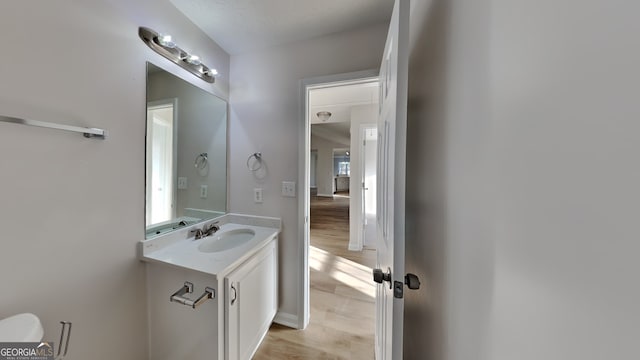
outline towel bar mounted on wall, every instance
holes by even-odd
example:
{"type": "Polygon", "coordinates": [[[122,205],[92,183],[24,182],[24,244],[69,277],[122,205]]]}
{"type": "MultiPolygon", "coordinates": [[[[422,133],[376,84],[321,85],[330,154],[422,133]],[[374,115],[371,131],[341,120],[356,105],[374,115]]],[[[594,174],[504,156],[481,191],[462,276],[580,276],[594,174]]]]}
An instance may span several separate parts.
{"type": "Polygon", "coordinates": [[[57,354],[54,360],[61,360],[65,358],[67,354],[69,348],[69,344],[71,331],[72,323],[67,321],[60,321],[61,325],[62,325],[59,345],[57,354]],[[66,341],[64,340],[66,335],[66,341]],[[64,346],[64,352],[63,349],[63,344],[64,346]]]}
{"type": "Polygon", "coordinates": [[[4,116],[0,115],[0,122],[19,124],[31,126],[41,127],[54,129],[75,132],[82,133],[86,138],[105,139],[107,134],[106,130],[95,128],[87,128],[68,125],[24,119],[12,117],[4,116]]]}

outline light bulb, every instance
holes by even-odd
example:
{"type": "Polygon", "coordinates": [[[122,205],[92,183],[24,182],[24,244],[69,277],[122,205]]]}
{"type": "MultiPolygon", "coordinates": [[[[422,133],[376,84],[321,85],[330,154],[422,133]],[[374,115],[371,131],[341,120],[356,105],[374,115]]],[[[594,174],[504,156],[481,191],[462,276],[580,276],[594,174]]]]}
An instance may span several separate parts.
{"type": "Polygon", "coordinates": [[[197,66],[201,64],[201,60],[200,60],[199,56],[195,55],[188,55],[186,61],[190,64],[197,66]]]}
{"type": "Polygon", "coordinates": [[[176,46],[175,42],[172,41],[172,39],[171,35],[165,34],[159,34],[157,38],[158,38],[158,40],[159,44],[167,48],[175,48],[176,46]]]}

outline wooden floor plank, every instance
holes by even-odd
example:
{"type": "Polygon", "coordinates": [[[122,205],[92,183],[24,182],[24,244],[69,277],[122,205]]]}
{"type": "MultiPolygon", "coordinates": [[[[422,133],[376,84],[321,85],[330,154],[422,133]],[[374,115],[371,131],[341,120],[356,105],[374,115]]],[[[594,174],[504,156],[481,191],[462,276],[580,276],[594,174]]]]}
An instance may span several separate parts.
{"type": "Polygon", "coordinates": [[[340,360],[344,359],[365,360],[373,359],[375,323],[375,287],[371,277],[371,269],[375,264],[375,250],[367,249],[360,252],[348,251],[349,231],[349,199],[346,195],[332,197],[311,197],[310,220],[310,323],[306,330],[296,330],[276,324],[273,324],[253,359],[259,360],[268,359],[307,359],[340,360]]]}

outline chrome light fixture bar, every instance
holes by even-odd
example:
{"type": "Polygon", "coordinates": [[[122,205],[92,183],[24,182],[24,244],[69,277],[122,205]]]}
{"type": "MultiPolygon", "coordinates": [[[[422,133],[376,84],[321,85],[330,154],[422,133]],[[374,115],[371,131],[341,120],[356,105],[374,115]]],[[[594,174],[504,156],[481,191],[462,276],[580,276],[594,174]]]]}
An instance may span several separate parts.
{"type": "Polygon", "coordinates": [[[210,83],[215,83],[215,78],[218,74],[216,69],[210,68],[203,64],[198,56],[187,52],[176,45],[170,35],[160,34],[146,27],[139,27],[139,35],[145,44],[158,53],[203,80],[210,83]]]}

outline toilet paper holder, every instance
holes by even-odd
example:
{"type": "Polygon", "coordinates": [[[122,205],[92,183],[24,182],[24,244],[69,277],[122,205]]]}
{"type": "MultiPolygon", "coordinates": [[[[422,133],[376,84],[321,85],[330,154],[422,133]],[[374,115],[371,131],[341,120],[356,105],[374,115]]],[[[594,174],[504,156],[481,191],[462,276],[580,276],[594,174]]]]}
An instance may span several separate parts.
{"type": "Polygon", "coordinates": [[[67,354],[69,348],[69,344],[72,325],[72,323],[67,321],[60,321],[61,326],[62,325],[61,329],[59,345],[55,360],[61,360],[65,358],[67,354]],[[64,352],[62,352],[64,343],[64,352]],[[66,340],[64,339],[66,335],[66,340]]]}
{"type": "Polygon", "coordinates": [[[205,288],[205,292],[199,297],[195,300],[190,299],[184,296],[186,294],[193,293],[194,284],[185,280],[184,286],[170,296],[170,302],[176,302],[193,308],[194,309],[203,303],[210,299],[215,298],[215,289],[208,287],[205,288]]]}

